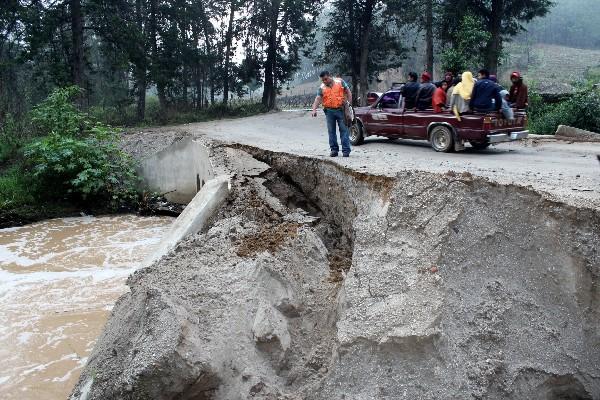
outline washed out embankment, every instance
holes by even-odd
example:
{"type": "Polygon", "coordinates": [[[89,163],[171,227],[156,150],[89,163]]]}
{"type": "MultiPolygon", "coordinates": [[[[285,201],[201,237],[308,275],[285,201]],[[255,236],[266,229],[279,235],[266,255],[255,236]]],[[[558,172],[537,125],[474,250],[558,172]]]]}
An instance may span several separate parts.
{"type": "Polygon", "coordinates": [[[245,147],[213,146],[209,152],[214,164],[232,173],[230,197],[200,233],[185,238],[176,249],[147,268],[137,271],[128,281],[131,291],[119,300],[75,390],[72,399],[331,399],[464,398],[513,399],[600,399],[600,356],[595,350],[600,343],[599,272],[600,211],[568,206],[527,188],[499,185],[467,174],[404,172],[393,178],[358,173],[331,162],[245,147]]]}

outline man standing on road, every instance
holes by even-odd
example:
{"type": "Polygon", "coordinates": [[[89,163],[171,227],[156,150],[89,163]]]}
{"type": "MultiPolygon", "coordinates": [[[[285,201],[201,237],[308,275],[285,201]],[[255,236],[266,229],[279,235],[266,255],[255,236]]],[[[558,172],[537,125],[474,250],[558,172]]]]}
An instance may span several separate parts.
{"type": "Polygon", "coordinates": [[[339,152],[339,147],[336,132],[336,122],[339,128],[340,137],[342,148],[342,153],[344,157],[349,157],[351,149],[348,129],[345,122],[344,107],[344,102],[347,101],[351,104],[352,100],[352,94],[346,82],[340,78],[333,78],[328,71],[322,71],[320,77],[322,82],[312,107],[312,113],[313,117],[317,117],[317,107],[322,103],[327,122],[330,150],[330,157],[337,157],[339,152]]]}

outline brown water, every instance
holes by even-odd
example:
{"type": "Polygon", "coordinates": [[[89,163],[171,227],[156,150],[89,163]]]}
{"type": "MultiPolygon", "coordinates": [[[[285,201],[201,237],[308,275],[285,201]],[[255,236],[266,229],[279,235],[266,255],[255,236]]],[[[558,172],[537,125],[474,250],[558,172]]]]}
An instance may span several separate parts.
{"type": "Polygon", "coordinates": [[[140,217],[132,215],[56,219],[21,227],[0,230],[0,399],[43,400],[65,399],[76,381],[116,299],[127,290],[125,283],[126,278],[155,246],[174,219],[165,217],[140,217]]]}

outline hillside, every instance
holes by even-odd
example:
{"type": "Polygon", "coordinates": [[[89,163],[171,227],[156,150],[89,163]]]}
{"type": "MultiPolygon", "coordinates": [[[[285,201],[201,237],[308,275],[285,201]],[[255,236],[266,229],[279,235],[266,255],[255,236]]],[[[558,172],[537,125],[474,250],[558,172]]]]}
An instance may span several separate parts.
{"type": "MultiPolygon", "coordinates": [[[[581,49],[555,45],[540,44],[529,46],[525,45],[509,44],[506,49],[509,56],[505,59],[501,79],[506,79],[511,70],[519,70],[523,72],[526,80],[541,92],[550,93],[564,93],[572,91],[575,83],[586,78],[592,78],[591,72],[600,66],[600,50],[581,49]]],[[[597,81],[598,76],[594,74],[597,81]]]]}
{"type": "MultiPolygon", "coordinates": [[[[554,93],[558,94],[571,92],[577,82],[586,79],[593,79],[600,83],[600,50],[582,49],[557,45],[541,44],[530,45],[513,43],[508,43],[506,47],[506,54],[499,74],[500,82],[507,86],[509,79],[510,73],[516,70],[521,72],[530,86],[543,93],[554,93]]],[[[312,100],[320,83],[317,78],[313,81],[288,86],[282,90],[282,97],[302,98],[303,106],[307,106],[312,100]]],[[[379,75],[379,81],[371,84],[370,90],[385,91],[395,82],[404,81],[403,67],[395,69],[390,69],[379,75]]],[[[441,79],[441,71],[437,71],[434,78],[441,79]]]]}

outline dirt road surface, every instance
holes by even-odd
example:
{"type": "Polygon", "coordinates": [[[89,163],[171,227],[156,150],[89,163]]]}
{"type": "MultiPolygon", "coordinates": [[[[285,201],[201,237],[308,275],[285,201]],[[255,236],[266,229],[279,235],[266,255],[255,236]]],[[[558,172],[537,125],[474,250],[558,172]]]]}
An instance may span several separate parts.
{"type": "MultiPolygon", "coordinates": [[[[600,164],[595,156],[600,153],[600,143],[573,143],[543,139],[532,139],[523,142],[495,145],[484,151],[478,151],[468,148],[465,152],[447,154],[434,152],[427,142],[406,140],[391,141],[384,138],[368,138],[362,146],[354,147],[350,158],[335,158],[334,161],[357,170],[382,175],[394,175],[401,170],[419,170],[431,172],[468,172],[501,183],[510,183],[534,187],[568,203],[600,209],[600,164]]],[[[190,124],[177,127],[195,135],[203,135],[227,142],[251,145],[269,150],[327,159],[329,154],[325,120],[321,112],[315,119],[306,111],[274,113],[247,118],[190,124]]]]}

